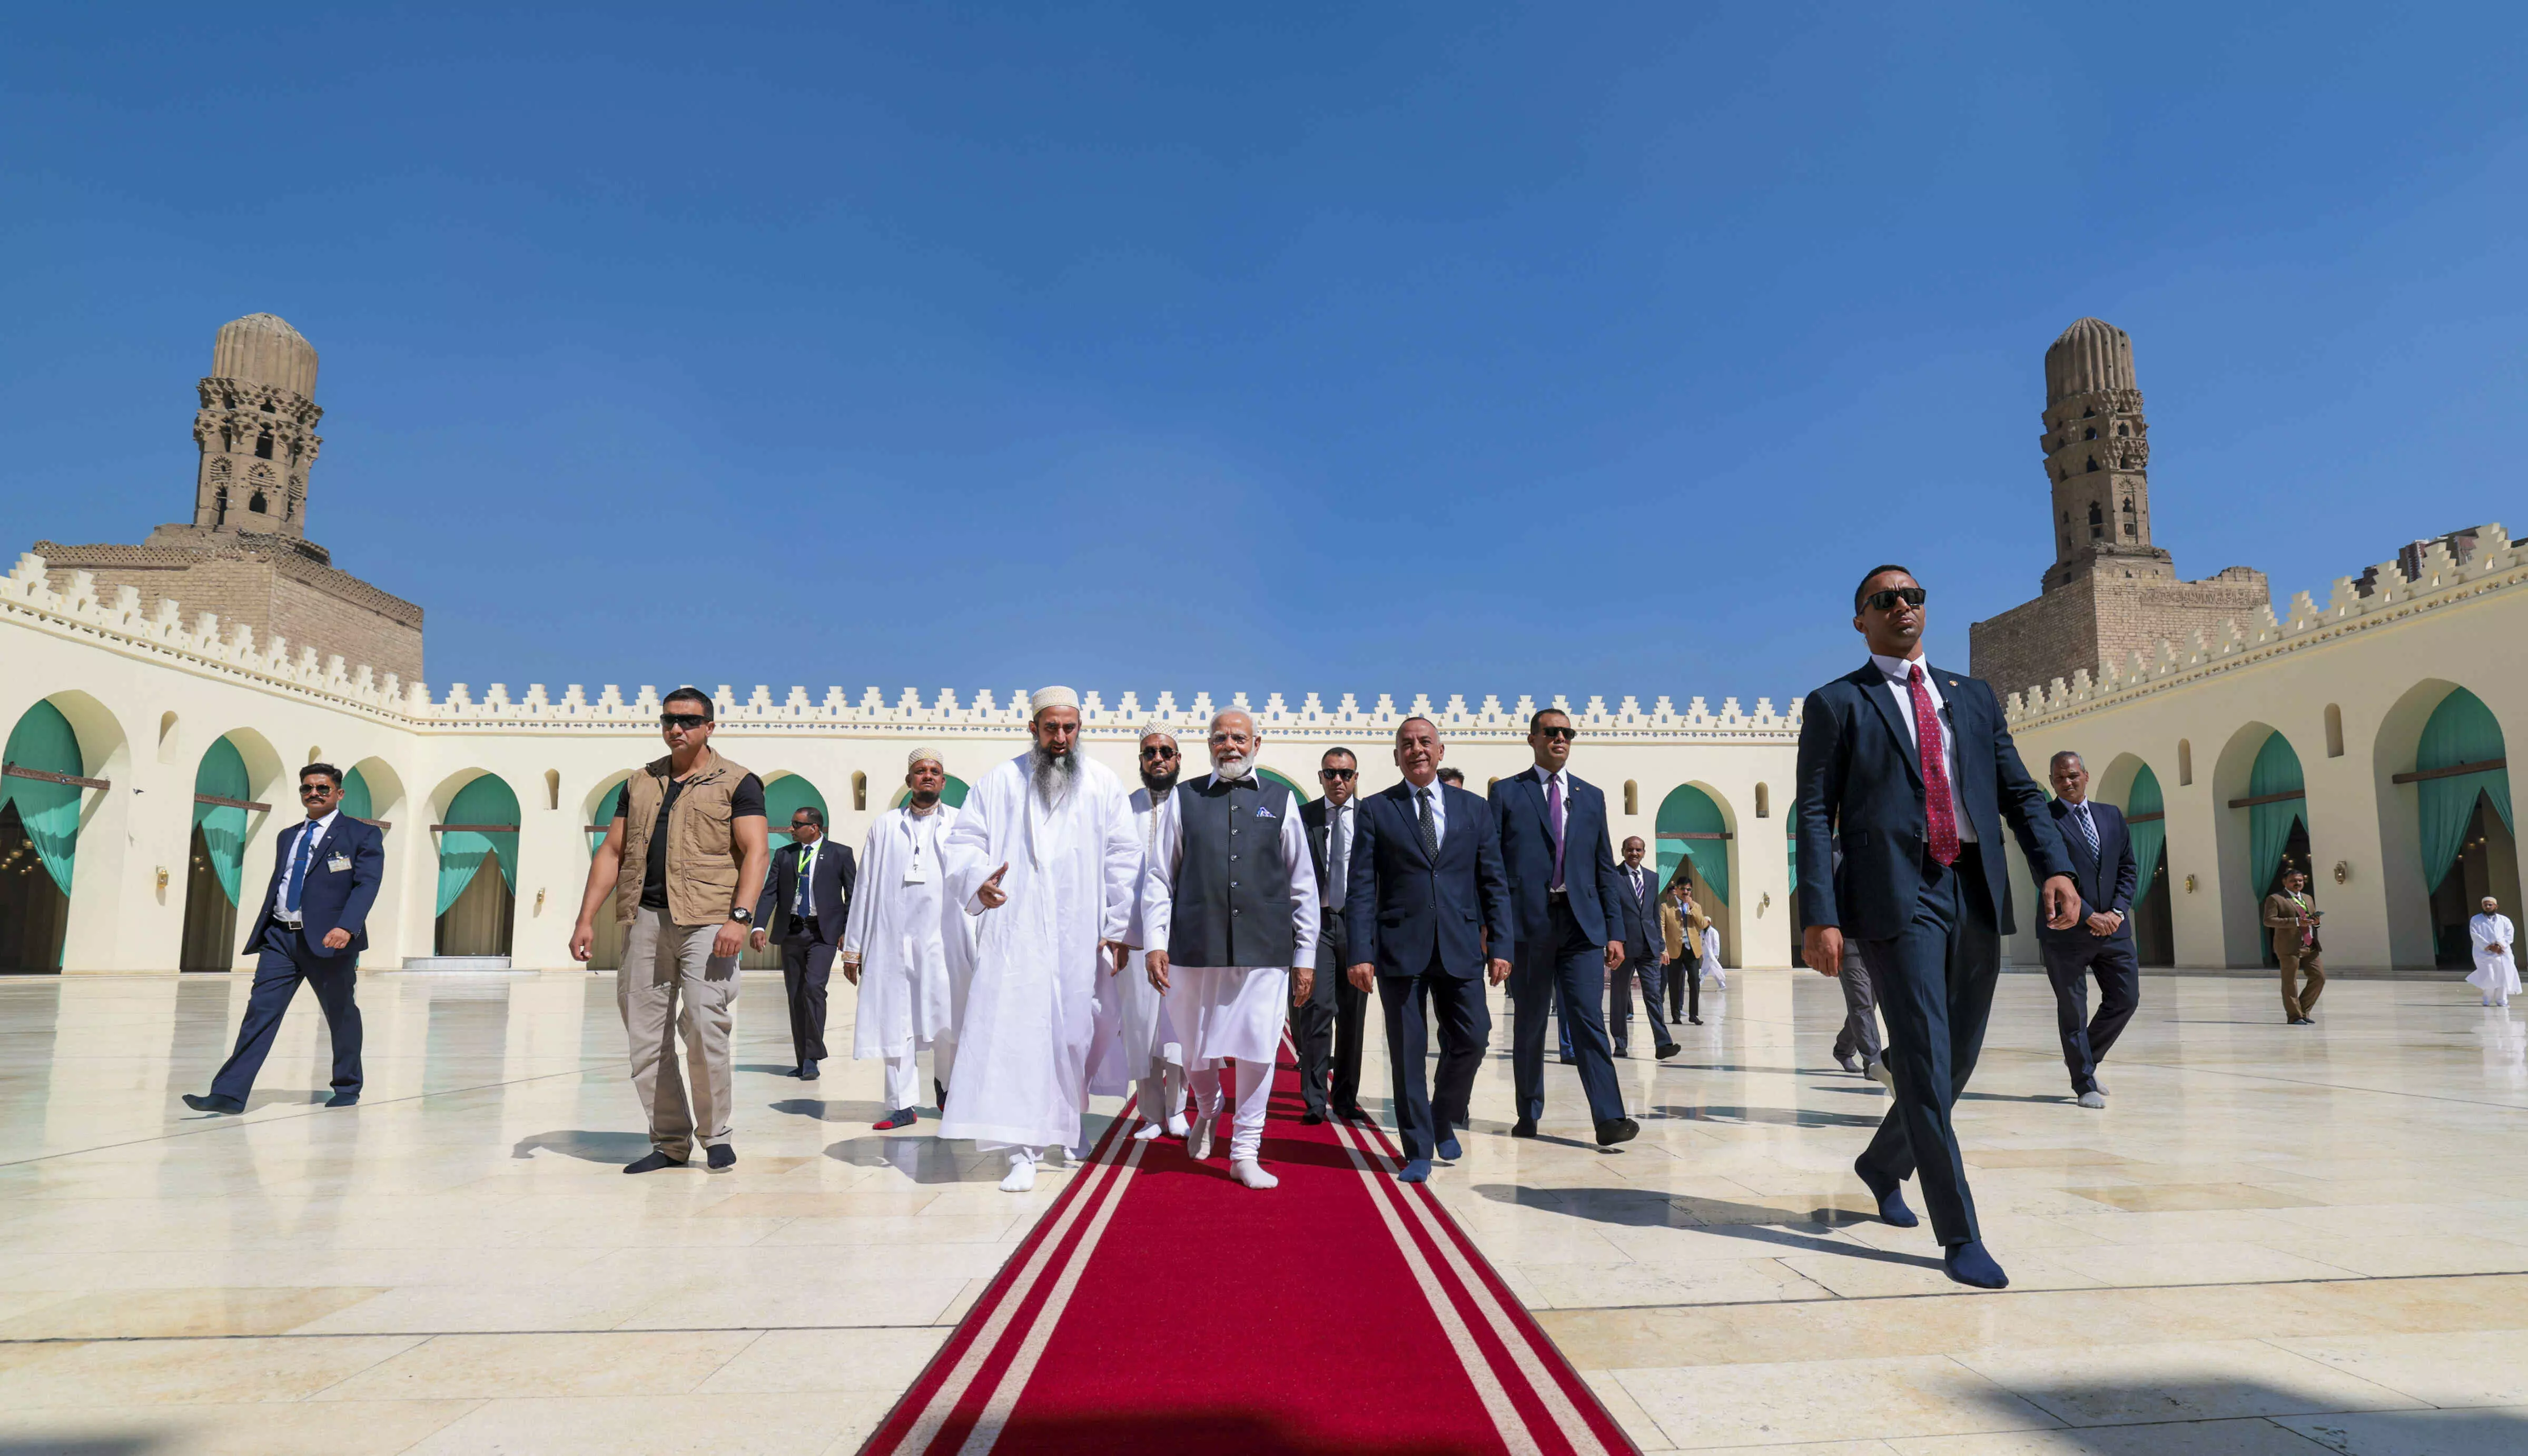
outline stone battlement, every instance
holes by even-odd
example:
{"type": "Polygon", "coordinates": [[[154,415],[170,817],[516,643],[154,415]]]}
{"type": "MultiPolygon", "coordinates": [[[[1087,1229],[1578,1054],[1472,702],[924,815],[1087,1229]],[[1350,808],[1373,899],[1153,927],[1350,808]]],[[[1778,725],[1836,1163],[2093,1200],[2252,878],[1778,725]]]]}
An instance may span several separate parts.
{"type": "MultiPolygon", "coordinates": [[[[180,603],[166,598],[144,612],[137,588],[122,587],[104,598],[89,571],[73,571],[57,592],[45,558],[29,551],[0,583],[0,617],[214,675],[247,680],[273,691],[308,697],[409,729],[478,731],[488,726],[555,733],[647,731],[655,725],[661,688],[644,684],[630,697],[609,683],[593,698],[577,683],[555,698],[538,683],[517,698],[497,682],[479,697],[461,683],[435,697],[427,686],[318,653],[202,611],[188,624],[180,603]]],[[[1389,734],[1407,716],[1428,716],[1451,737],[1521,739],[1529,714],[1541,705],[1561,708],[1596,741],[1791,744],[1798,738],[1800,699],[1779,711],[1770,698],[1758,698],[1752,711],[1731,696],[1714,708],[1701,696],[1681,708],[1661,695],[1647,708],[1629,695],[1610,707],[1601,696],[1574,706],[1565,697],[1482,698],[1380,695],[1367,706],[1346,693],[1330,705],[1314,692],[1295,704],[1274,692],[1258,706],[1242,692],[1216,702],[1211,693],[1107,696],[1082,689],[1084,728],[1099,737],[1130,736],[1153,721],[1183,732],[1201,729],[1215,711],[1234,707],[1250,712],[1264,731],[1305,735],[1389,734]]],[[[891,700],[874,685],[853,698],[837,685],[813,702],[803,686],[777,697],[769,686],[757,686],[742,700],[722,684],[714,692],[718,719],[733,730],[774,728],[834,733],[1025,735],[1027,691],[900,690],[891,700]]]]}

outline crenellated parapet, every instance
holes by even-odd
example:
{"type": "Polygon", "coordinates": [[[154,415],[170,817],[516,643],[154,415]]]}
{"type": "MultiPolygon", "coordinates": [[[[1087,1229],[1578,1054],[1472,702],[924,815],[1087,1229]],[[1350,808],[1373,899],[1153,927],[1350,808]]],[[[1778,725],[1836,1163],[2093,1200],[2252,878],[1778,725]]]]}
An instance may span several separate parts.
{"type": "MultiPolygon", "coordinates": [[[[514,695],[506,684],[451,684],[444,694],[331,657],[202,611],[187,621],[182,603],[162,598],[146,612],[132,586],[101,594],[91,572],[72,570],[56,591],[44,557],[29,552],[0,582],[0,620],[88,641],[96,646],[323,702],[414,731],[500,729],[557,734],[642,732],[656,725],[662,688],[607,684],[594,694],[575,683],[556,695],[540,683],[514,695]]],[[[1355,694],[1248,695],[1083,691],[1083,727],[1094,738],[1131,738],[1152,723],[1190,736],[1204,729],[1215,712],[1231,708],[1248,711],[1266,733],[1313,737],[1389,735],[1408,716],[1430,717],[1449,738],[1519,740],[1538,707],[1561,708],[1593,742],[1796,744],[1801,701],[1722,699],[1716,709],[1705,697],[1620,699],[1483,695],[1381,694],[1366,703],[1355,694]]],[[[891,698],[874,685],[861,690],[754,687],[743,695],[725,683],[714,688],[715,712],[725,728],[911,737],[933,734],[1024,737],[1028,688],[922,691],[904,687],[891,698]]]]}
{"type": "Polygon", "coordinates": [[[2323,607],[2305,591],[2293,595],[2288,614],[2279,618],[2268,604],[2244,620],[2231,619],[2217,633],[2196,629],[2184,643],[2163,640],[2154,654],[2132,653],[2124,664],[2108,663],[2094,680],[2087,671],[2007,693],[2006,711],[2014,730],[2041,726],[2080,712],[2165,691],[2337,639],[2478,601],[2487,595],[2528,588],[2528,557],[2497,523],[2480,529],[2473,551],[2461,563],[2443,542],[2432,542],[2420,554],[2420,570],[2410,578],[2396,559],[2372,569],[2370,590],[2364,594],[2353,575],[2336,578],[2323,607]]]}

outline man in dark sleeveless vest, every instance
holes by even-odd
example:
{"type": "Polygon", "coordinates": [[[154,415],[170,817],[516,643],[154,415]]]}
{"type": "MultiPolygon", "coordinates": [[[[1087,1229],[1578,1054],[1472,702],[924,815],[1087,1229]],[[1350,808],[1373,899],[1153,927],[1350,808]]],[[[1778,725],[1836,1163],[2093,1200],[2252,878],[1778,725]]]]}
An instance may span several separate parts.
{"type": "Polygon", "coordinates": [[[1209,1157],[1221,1104],[1220,1066],[1235,1063],[1237,1100],[1231,1139],[1231,1173],[1244,1187],[1269,1190],[1279,1180],[1260,1167],[1261,1137],[1287,1010],[1311,993],[1320,911],[1316,879],[1296,798],[1285,782],[1264,779],[1254,764],[1259,736],[1248,713],[1233,709],[1214,716],[1208,736],[1214,773],[1179,786],[1160,812],[1144,886],[1142,920],[1147,941],[1146,973],[1165,993],[1183,1047],[1197,1111],[1186,1148],[1197,1162],[1209,1157]]]}

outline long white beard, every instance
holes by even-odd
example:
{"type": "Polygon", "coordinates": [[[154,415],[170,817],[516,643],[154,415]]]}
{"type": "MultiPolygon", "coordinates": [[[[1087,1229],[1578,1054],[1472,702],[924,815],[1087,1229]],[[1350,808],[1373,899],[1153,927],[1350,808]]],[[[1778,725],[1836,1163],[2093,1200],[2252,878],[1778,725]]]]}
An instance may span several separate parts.
{"type": "Polygon", "coordinates": [[[1246,757],[1231,755],[1216,759],[1214,766],[1216,775],[1227,782],[1244,779],[1252,770],[1252,760],[1246,757]]]}
{"type": "Polygon", "coordinates": [[[1077,753],[1053,756],[1035,749],[1031,753],[1031,782],[1039,803],[1047,809],[1058,809],[1066,803],[1079,778],[1079,761],[1077,753]]]}

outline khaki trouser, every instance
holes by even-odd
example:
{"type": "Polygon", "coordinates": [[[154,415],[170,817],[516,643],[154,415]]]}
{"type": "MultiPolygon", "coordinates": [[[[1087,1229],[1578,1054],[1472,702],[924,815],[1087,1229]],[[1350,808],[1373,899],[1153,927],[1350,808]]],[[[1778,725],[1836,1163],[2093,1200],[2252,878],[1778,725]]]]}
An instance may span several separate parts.
{"type": "Polygon", "coordinates": [[[2321,954],[2314,952],[2296,956],[2278,953],[2282,998],[2288,1019],[2296,1019],[2306,1015],[2318,1001],[2326,982],[2321,954]],[[2307,984],[2302,988],[2298,982],[2304,973],[2307,984]]]}
{"type": "Polygon", "coordinates": [[[697,1127],[706,1148],[727,1142],[733,1096],[731,1030],[739,987],[737,959],[710,956],[718,925],[686,926],[670,923],[667,910],[641,909],[628,930],[617,986],[618,1007],[627,1032],[632,1079],[647,1116],[654,1149],[679,1162],[690,1158],[697,1127]],[[694,1071],[690,1099],[678,1063],[676,1044],[679,1031],[694,1071]]]}

